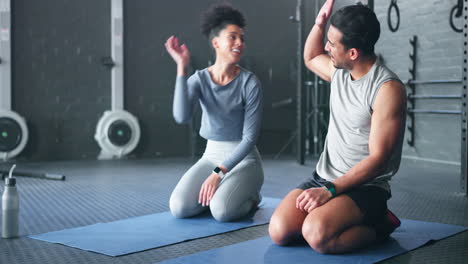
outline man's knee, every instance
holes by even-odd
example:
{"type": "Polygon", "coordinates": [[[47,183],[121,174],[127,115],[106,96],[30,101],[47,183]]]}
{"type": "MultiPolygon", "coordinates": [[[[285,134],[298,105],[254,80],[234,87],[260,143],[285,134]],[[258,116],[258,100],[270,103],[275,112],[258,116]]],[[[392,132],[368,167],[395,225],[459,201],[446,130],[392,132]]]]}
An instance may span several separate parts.
{"type": "Polygon", "coordinates": [[[270,221],[269,228],[269,234],[271,239],[275,244],[280,245],[286,245],[287,243],[287,237],[288,235],[286,227],[283,222],[283,221],[279,220],[278,217],[273,216],[270,221]]]}
{"type": "Polygon", "coordinates": [[[330,231],[328,227],[326,222],[318,220],[316,221],[308,221],[303,224],[302,229],[302,233],[304,238],[312,249],[313,249],[317,252],[322,254],[326,254],[330,252],[330,248],[329,243],[330,239],[329,235],[330,231]]]}
{"type": "Polygon", "coordinates": [[[297,228],[293,227],[291,219],[286,215],[280,214],[275,212],[270,220],[269,227],[269,233],[270,237],[275,244],[283,246],[288,244],[295,237],[299,236],[297,228]]]}

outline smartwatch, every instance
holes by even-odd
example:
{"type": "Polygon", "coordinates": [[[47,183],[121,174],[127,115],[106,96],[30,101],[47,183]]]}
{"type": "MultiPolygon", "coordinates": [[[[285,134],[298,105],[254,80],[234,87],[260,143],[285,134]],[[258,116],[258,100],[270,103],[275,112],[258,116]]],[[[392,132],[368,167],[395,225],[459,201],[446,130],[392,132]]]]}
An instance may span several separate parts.
{"type": "Polygon", "coordinates": [[[332,197],[335,197],[336,195],[336,191],[335,186],[332,182],[328,182],[328,181],[324,183],[324,185],[327,189],[332,195],[332,197]]]}
{"type": "Polygon", "coordinates": [[[215,173],[219,175],[222,180],[224,176],[224,174],[221,168],[219,167],[215,167],[213,171],[215,173]]]}

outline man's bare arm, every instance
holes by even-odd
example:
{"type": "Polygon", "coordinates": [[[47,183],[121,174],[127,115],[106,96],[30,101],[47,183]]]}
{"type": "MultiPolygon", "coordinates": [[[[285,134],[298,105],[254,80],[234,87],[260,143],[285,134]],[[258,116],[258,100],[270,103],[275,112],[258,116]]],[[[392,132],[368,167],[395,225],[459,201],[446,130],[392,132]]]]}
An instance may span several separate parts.
{"type": "Polygon", "coordinates": [[[395,147],[397,146],[399,141],[404,134],[404,123],[406,112],[406,93],[403,85],[397,81],[390,81],[383,84],[376,97],[373,107],[373,112],[371,122],[371,130],[369,138],[369,156],[350,169],[346,174],[334,181],[336,192],[341,193],[352,188],[363,184],[370,181],[383,172],[395,147]]]}
{"type": "Polygon", "coordinates": [[[332,63],[330,57],[326,53],[324,49],[323,41],[325,34],[325,27],[327,22],[331,15],[333,7],[334,0],[327,0],[322,7],[316,19],[315,24],[310,32],[305,44],[304,51],[304,62],[307,68],[309,69],[326,81],[330,81],[334,71],[336,70],[332,63]]]}

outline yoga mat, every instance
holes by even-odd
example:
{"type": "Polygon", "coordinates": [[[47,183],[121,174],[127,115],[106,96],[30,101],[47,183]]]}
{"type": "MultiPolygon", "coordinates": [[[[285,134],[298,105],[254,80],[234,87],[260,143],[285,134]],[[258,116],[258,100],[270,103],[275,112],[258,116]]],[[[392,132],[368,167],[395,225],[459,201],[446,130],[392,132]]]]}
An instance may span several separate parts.
{"type": "Polygon", "coordinates": [[[257,239],[228,246],[160,262],[162,264],[180,264],[184,263],[197,264],[209,264],[213,263],[234,264],[243,263],[241,264],[260,263],[276,264],[313,263],[342,264],[355,263],[374,263],[394,256],[399,255],[424,245],[430,241],[437,240],[447,237],[468,229],[467,227],[410,220],[402,220],[402,225],[391,236],[389,240],[381,244],[372,246],[354,253],[338,255],[326,255],[320,254],[311,249],[306,243],[299,243],[293,246],[283,247],[275,245],[268,236],[257,239]]]}
{"type": "Polygon", "coordinates": [[[244,228],[268,223],[274,210],[281,200],[280,199],[264,197],[261,202],[260,207],[254,214],[236,222],[219,222],[213,219],[209,212],[197,217],[182,219],[177,219],[172,216],[170,212],[166,212],[155,214],[137,217],[106,223],[99,223],[92,225],[35,235],[28,236],[31,238],[48,242],[57,243],[84,250],[91,251],[111,256],[118,256],[155,248],[180,242],[227,232],[244,228]]]}

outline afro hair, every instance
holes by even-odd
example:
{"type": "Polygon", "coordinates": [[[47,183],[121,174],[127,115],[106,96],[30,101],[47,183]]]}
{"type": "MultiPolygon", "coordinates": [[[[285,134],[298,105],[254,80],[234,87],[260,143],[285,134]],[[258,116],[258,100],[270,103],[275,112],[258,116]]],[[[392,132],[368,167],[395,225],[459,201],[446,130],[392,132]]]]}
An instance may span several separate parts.
{"type": "Polygon", "coordinates": [[[202,15],[202,19],[201,28],[202,34],[208,38],[211,38],[218,35],[221,30],[228,24],[233,24],[239,26],[240,28],[244,28],[246,24],[245,19],[242,13],[237,9],[228,3],[222,3],[220,4],[214,5],[210,8],[202,15]]]}

